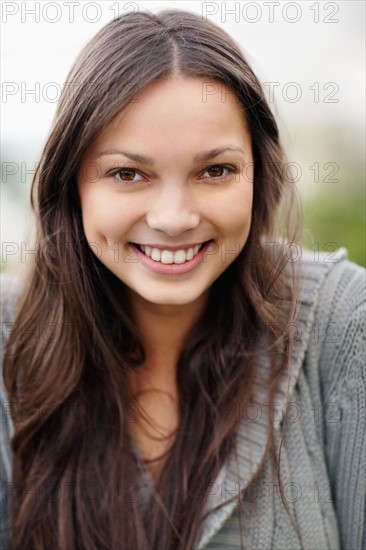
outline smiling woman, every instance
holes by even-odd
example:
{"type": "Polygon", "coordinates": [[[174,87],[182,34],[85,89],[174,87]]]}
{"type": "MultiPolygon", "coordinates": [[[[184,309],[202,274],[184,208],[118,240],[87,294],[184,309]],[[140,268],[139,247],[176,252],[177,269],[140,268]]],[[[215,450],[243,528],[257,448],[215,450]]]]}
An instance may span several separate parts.
{"type": "Polygon", "coordinates": [[[12,549],[175,550],[274,548],[360,548],[365,542],[365,407],[366,393],[362,366],[365,270],[348,261],[344,249],[327,263],[325,254],[319,263],[297,245],[301,223],[294,184],[289,178],[276,124],[257,79],[236,43],[219,27],[183,10],[164,10],[158,13],[132,12],[109,23],[83,48],[66,81],[74,84],[64,92],[32,186],[31,202],[36,215],[39,247],[31,270],[18,278],[4,278],[2,302],[5,334],[0,405],[4,420],[1,433],[0,472],[2,488],[0,505],[1,544],[12,549]]]}

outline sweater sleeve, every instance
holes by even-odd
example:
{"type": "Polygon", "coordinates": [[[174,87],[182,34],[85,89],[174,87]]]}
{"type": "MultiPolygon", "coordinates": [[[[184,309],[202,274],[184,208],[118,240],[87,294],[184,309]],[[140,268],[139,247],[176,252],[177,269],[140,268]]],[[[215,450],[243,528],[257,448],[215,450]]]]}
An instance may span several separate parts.
{"type": "Polygon", "coordinates": [[[7,530],[9,526],[8,523],[8,496],[11,486],[11,466],[10,429],[8,409],[3,386],[2,374],[2,370],[1,368],[0,385],[0,469],[0,549],[3,550],[7,549],[8,539],[8,535],[7,530]]]}
{"type": "Polygon", "coordinates": [[[324,410],[324,449],[330,482],[330,491],[338,520],[342,550],[357,550],[366,549],[366,370],[365,364],[366,350],[365,340],[366,326],[365,284],[366,278],[366,270],[345,259],[332,269],[323,289],[319,307],[323,309],[320,323],[325,334],[320,361],[320,372],[324,410]]]}

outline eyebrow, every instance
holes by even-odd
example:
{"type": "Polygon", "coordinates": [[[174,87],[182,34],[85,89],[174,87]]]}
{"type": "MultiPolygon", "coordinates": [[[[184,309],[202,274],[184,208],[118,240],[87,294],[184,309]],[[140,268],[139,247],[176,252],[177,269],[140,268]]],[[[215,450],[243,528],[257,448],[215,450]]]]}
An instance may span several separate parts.
{"type": "MultiPolygon", "coordinates": [[[[221,154],[226,151],[239,151],[245,155],[245,151],[241,148],[233,145],[229,145],[227,146],[221,147],[206,151],[195,156],[193,160],[196,164],[207,161],[221,154]]],[[[102,151],[97,158],[102,156],[113,155],[119,154],[127,157],[134,161],[151,166],[154,164],[154,160],[150,157],[124,150],[116,149],[112,149],[110,150],[102,151]]]]}

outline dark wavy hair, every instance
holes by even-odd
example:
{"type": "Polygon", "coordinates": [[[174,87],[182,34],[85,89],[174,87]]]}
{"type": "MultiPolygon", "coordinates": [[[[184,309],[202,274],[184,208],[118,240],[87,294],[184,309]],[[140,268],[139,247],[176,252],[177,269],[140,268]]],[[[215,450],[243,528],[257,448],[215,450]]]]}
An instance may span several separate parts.
{"type": "MultiPolygon", "coordinates": [[[[206,502],[199,488],[212,484],[230,453],[234,453],[238,416],[226,414],[227,410],[243,410],[253,396],[259,340],[265,329],[271,362],[269,401],[273,400],[280,373],[290,370],[291,342],[286,330],[297,315],[295,273],[287,278],[288,257],[281,246],[274,259],[264,241],[296,242],[300,229],[296,207],[298,198],[291,178],[284,176],[285,157],[277,126],[258,81],[237,44],[222,28],[187,11],[168,9],[157,13],[141,12],[128,13],[108,23],[82,50],[70,72],[31,188],[31,204],[37,220],[37,254],[25,282],[13,328],[5,347],[3,373],[15,430],[11,442],[13,457],[13,489],[9,507],[12,550],[89,549],[194,550],[206,502]],[[93,254],[84,234],[76,178],[83,154],[96,137],[145,86],[160,79],[178,76],[207,78],[232,89],[240,103],[252,138],[254,165],[254,189],[251,230],[243,250],[213,284],[208,305],[184,342],[177,365],[180,422],[146,515],[134,499],[121,498],[125,487],[138,486],[141,473],[131,430],[130,404],[135,402],[128,375],[146,360],[142,338],[129,310],[125,285],[93,254]],[[82,490],[92,486],[95,499],[82,490]],[[47,338],[41,333],[47,325],[47,338]]],[[[266,453],[275,461],[272,424],[268,434],[266,453]]]]}

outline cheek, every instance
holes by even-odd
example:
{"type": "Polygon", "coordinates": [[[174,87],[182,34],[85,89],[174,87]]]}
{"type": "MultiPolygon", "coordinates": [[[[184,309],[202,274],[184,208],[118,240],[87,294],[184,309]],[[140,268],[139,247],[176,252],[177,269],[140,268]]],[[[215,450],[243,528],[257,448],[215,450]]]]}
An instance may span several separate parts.
{"type": "Polygon", "coordinates": [[[242,245],[244,244],[248,236],[251,224],[251,208],[238,208],[235,213],[233,212],[230,220],[229,231],[229,237],[242,245]]]}
{"type": "Polygon", "coordinates": [[[253,191],[252,186],[247,186],[244,188],[226,197],[226,200],[221,203],[221,217],[223,228],[226,228],[227,235],[237,239],[244,239],[248,235],[251,223],[253,196],[253,191]]]}
{"type": "Polygon", "coordinates": [[[143,210],[141,204],[137,206],[135,201],[126,200],[126,196],[122,198],[112,194],[88,189],[80,194],[84,232],[88,242],[95,241],[105,245],[125,240],[128,240],[127,235],[133,226],[140,220],[143,215],[143,210]]]}
{"type": "Polygon", "coordinates": [[[125,212],[122,212],[120,206],[118,208],[115,201],[114,204],[106,195],[99,192],[91,186],[89,188],[81,186],[79,191],[80,195],[83,225],[85,234],[88,241],[95,240],[99,240],[104,237],[109,238],[113,238],[120,233],[125,217],[125,212]]]}

